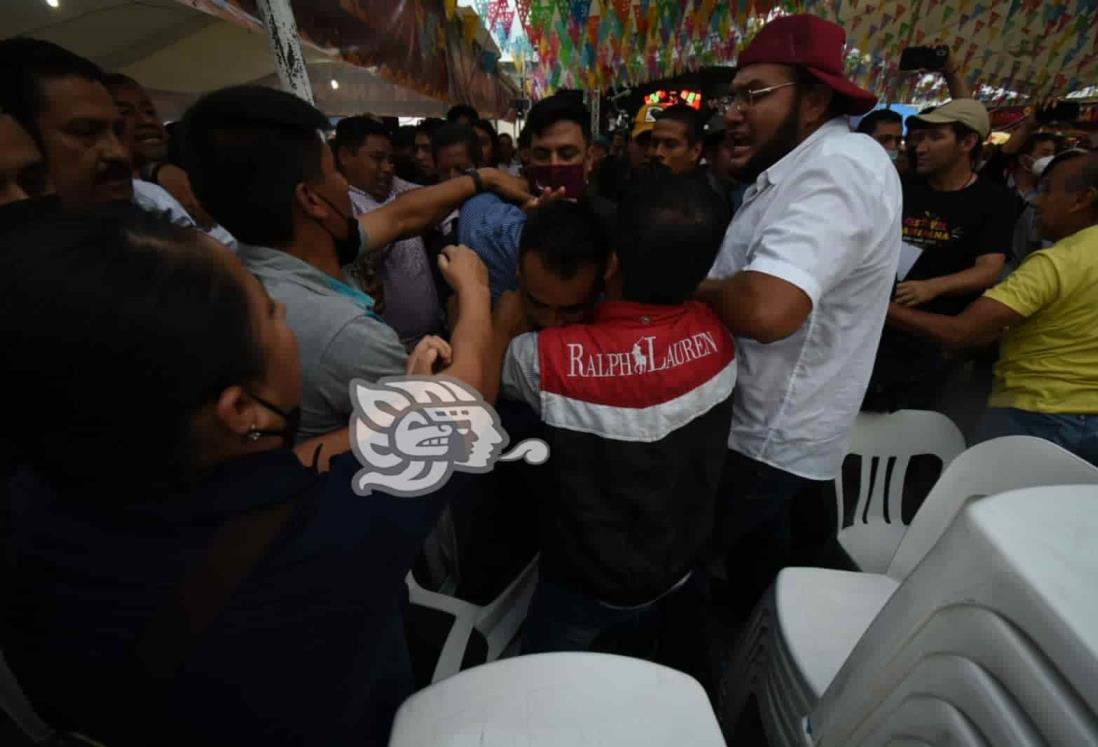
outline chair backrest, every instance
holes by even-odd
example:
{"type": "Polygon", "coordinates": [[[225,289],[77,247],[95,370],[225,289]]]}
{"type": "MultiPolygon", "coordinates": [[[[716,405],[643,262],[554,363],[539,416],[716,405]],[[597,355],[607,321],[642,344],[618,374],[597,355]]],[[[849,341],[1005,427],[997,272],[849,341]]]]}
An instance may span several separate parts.
{"type": "Polygon", "coordinates": [[[397,711],[388,747],[420,747],[424,745],[483,745],[487,747],[579,747],[583,745],[627,745],[631,747],[663,747],[680,744],[695,747],[718,747],[725,744],[710,702],[699,683],[687,675],[653,663],[633,658],[586,652],[558,652],[514,657],[475,667],[413,694],[397,711]]]}
{"type": "Polygon", "coordinates": [[[816,747],[865,747],[883,745],[900,736],[938,744],[965,744],[974,733],[982,744],[1000,747],[1098,745],[1098,599],[1098,485],[1061,485],[1015,490],[969,504],[958,515],[932,549],[902,583],[866,631],[806,721],[805,730],[816,747]],[[903,714],[919,700],[955,714],[953,739],[936,723],[903,714]],[[975,727],[965,735],[963,725],[975,727]]]}
{"type": "Polygon", "coordinates": [[[0,707],[30,740],[35,743],[43,743],[55,737],[55,732],[39,716],[27,699],[22,689],[0,652],[0,707]]]}
{"type": "Polygon", "coordinates": [[[1051,442],[1031,436],[1007,436],[976,445],[964,452],[947,467],[923,503],[903,537],[886,572],[897,581],[905,578],[931,549],[961,509],[970,502],[983,497],[1017,489],[1053,485],[1098,484],[1098,468],[1051,442]]]}
{"type": "Polygon", "coordinates": [[[860,413],[855,423],[848,455],[861,456],[859,488],[850,525],[846,523],[848,499],[841,474],[835,482],[837,500],[838,536],[841,545],[862,571],[884,572],[904,532],[902,513],[905,480],[911,459],[920,455],[932,455],[941,459],[943,471],[965,448],[964,438],[957,426],[946,416],[934,411],[903,410],[893,413],[860,413]]]}

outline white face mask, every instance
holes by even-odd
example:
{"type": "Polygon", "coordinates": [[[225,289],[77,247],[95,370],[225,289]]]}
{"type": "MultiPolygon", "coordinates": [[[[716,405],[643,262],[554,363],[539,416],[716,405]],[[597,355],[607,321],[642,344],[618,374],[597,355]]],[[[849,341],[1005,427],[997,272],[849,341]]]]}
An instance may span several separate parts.
{"type": "Polygon", "coordinates": [[[1047,156],[1032,162],[1031,171],[1036,177],[1040,178],[1048,166],[1055,157],[1056,156],[1047,156]]]}

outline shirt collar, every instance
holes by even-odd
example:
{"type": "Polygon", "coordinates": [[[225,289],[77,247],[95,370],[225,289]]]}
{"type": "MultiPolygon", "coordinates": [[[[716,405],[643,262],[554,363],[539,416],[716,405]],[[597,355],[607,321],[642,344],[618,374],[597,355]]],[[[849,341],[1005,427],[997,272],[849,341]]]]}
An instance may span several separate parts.
{"type": "Polygon", "coordinates": [[[366,314],[377,319],[382,319],[374,311],[375,301],[370,295],[349,284],[342,278],[334,278],[299,258],[285,252],[266,247],[244,244],[240,244],[238,252],[249,270],[260,276],[276,276],[281,280],[290,282],[322,295],[337,295],[348,299],[354,303],[366,314]]]}
{"type": "Polygon", "coordinates": [[[395,190],[391,189],[389,196],[383,201],[378,200],[370,194],[354,186],[349,184],[349,190],[353,195],[357,195],[367,200],[372,203],[379,205],[393,198],[395,190]]]}
{"type": "Polygon", "coordinates": [[[819,141],[840,133],[849,133],[849,125],[844,117],[836,117],[822,125],[808,137],[778,161],[760,174],[754,185],[757,191],[762,191],[766,186],[779,183],[791,173],[805,152],[814,147],[819,141]]]}
{"type": "Polygon", "coordinates": [[[687,304],[667,305],[641,303],[621,300],[622,301],[603,301],[597,307],[594,314],[596,322],[627,320],[638,321],[646,324],[655,321],[662,321],[680,316],[684,313],[687,307],[696,302],[687,302],[687,304]]]}
{"type": "Polygon", "coordinates": [[[327,287],[326,279],[330,276],[301,259],[289,253],[269,247],[253,245],[239,242],[238,254],[253,271],[276,273],[283,275],[289,275],[327,287]]]}

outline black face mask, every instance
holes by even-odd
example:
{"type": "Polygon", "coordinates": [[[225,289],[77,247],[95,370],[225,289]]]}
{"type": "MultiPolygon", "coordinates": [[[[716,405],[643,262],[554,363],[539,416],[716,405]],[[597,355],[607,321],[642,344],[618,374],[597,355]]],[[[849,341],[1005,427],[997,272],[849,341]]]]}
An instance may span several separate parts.
{"type": "Polygon", "coordinates": [[[357,260],[361,250],[361,238],[358,219],[353,216],[346,216],[331,202],[318,192],[317,195],[329,205],[336,213],[345,218],[347,229],[345,238],[338,237],[327,228],[322,222],[318,221],[322,227],[333,238],[339,264],[342,267],[352,263],[357,260]]]}
{"type": "Polygon", "coordinates": [[[49,194],[9,203],[0,207],[0,234],[49,219],[56,215],[60,209],[60,200],[56,194],[49,194]]]}
{"type": "Polygon", "coordinates": [[[279,430],[252,430],[251,433],[261,436],[272,436],[281,438],[285,447],[292,447],[299,427],[301,418],[301,406],[294,407],[291,411],[286,411],[253,393],[249,393],[251,397],[265,407],[283,418],[285,422],[283,428],[279,430]]]}

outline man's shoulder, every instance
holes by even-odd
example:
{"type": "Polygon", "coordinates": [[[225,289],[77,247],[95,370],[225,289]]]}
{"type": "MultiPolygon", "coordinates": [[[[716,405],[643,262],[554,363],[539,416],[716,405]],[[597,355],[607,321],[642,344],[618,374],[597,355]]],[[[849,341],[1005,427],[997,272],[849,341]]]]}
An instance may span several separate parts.
{"type": "MultiPolygon", "coordinates": [[[[903,193],[898,173],[883,147],[871,138],[858,133],[840,131],[828,133],[814,154],[803,162],[801,169],[824,168],[836,177],[836,182],[845,189],[874,191],[878,196],[893,194],[898,198],[903,193]]],[[[796,172],[792,178],[796,181],[796,172]]]]}
{"type": "Polygon", "coordinates": [[[481,212],[505,208],[511,205],[494,192],[484,192],[467,200],[462,206],[461,210],[463,217],[467,212],[481,212]]]}
{"type": "Polygon", "coordinates": [[[133,182],[133,200],[137,206],[146,211],[166,215],[171,222],[179,225],[192,226],[196,225],[192,217],[179,201],[169,192],[159,185],[136,178],[133,182]]]}
{"type": "Polygon", "coordinates": [[[279,257],[277,251],[259,247],[245,246],[240,255],[244,264],[261,282],[272,298],[286,305],[288,321],[302,343],[318,338],[329,339],[334,336],[350,322],[360,317],[372,321],[354,301],[326,286],[322,278],[314,277],[307,268],[299,268],[295,257],[279,257]]]}
{"type": "Polygon", "coordinates": [[[1098,266],[1098,225],[1095,225],[1064,238],[1048,247],[1034,252],[1029,257],[1044,256],[1056,264],[1071,263],[1084,263],[1089,266],[1098,266]]]}
{"type": "Polygon", "coordinates": [[[871,138],[860,133],[836,131],[827,133],[826,137],[822,139],[818,152],[819,157],[828,158],[833,158],[875,170],[887,166],[894,171],[894,167],[883,147],[871,138]]]}
{"type": "Polygon", "coordinates": [[[973,186],[975,188],[974,195],[987,200],[1005,203],[1013,205],[1015,198],[1010,188],[1003,182],[988,177],[981,173],[978,173],[976,181],[973,186]]]}

